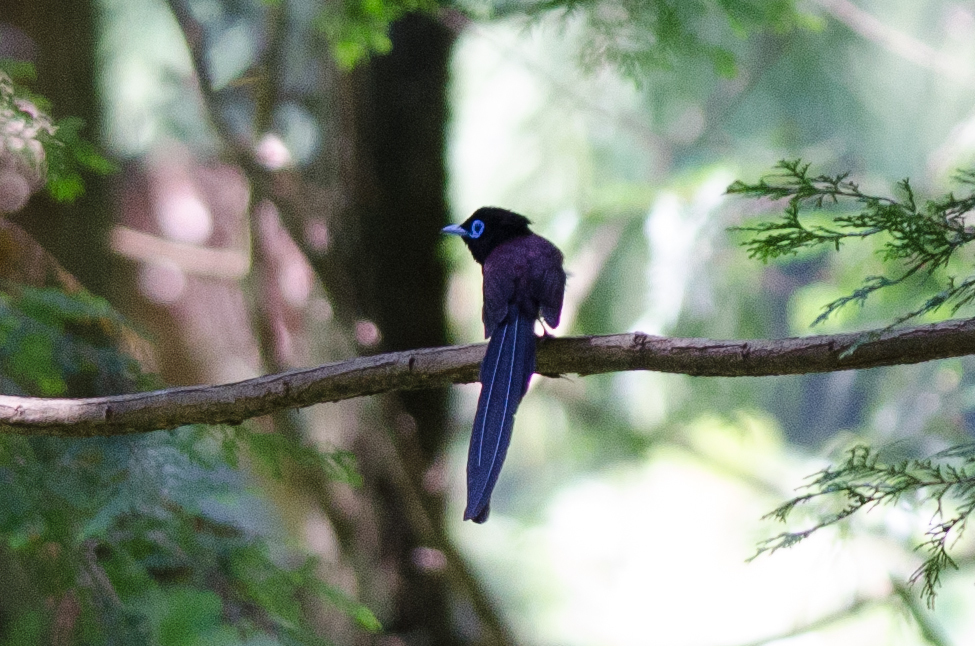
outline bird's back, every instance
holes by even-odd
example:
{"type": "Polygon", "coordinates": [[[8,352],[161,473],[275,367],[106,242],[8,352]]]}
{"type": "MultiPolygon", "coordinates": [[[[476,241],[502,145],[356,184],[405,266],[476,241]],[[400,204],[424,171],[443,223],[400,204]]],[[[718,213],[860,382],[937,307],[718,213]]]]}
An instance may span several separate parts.
{"type": "Polygon", "coordinates": [[[484,282],[484,311],[485,335],[490,336],[499,323],[507,316],[509,303],[515,302],[525,315],[534,319],[541,315],[552,328],[558,326],[563,300],[566,276],[562,267],[563,255],[552,243],[534,233],[509,240],[497,246],[486,258],[483,266],[484,282]]]}

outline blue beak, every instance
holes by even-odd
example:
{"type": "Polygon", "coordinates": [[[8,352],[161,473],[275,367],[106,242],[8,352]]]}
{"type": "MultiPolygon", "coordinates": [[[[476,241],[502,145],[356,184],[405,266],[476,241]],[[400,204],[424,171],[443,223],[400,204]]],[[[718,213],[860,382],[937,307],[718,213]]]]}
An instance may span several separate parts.
{"type": "Polygon", "coordinates": [[[459,225],[453,224],[445,227],[441,229],[441,233],[448,234],[458,235],[462,237],[468,237],[468,232],[462,227],[459,225]]]}

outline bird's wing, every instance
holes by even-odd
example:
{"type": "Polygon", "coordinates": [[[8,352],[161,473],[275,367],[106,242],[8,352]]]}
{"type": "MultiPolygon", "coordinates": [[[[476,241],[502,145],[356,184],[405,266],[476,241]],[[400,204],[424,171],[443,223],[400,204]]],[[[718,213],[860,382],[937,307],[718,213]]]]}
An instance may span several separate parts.
{"type": "Polygon", "coordinates": [[[562,310],[566,280],[566,275],[560,264],[548,267],[542,274],[541,278],[536,284],[535,295],[540,305],[540,312],[543,319],[553,328],[558,327],[562,310]]]}
{"type": "Polygon", "coordinates": [[[556,247],[546,240],[539,238],[538,243],[534,245],[534,258],[532,264],[533,273],[531,286],[532,296],[538,304],[540,313],[543,319],[553,328],[558,326],[562,309],[566,279],[566,274],[563,268],[563,255],[556,247]]]}
{"type": "Polygon", "coordinates": [[[491,256],[486,262],[483,273],[483,302],[482,319],[485,330],[485,337],[493,337],[497,328],[508,314],[509,305],[514,298],[515,283],[511,272],[495,270],[491,265],[498,262],[498,258],[491,256]]]}
{"type": "Polygon", "coordinates": [[[535,368],[535,337],[533,333],[534,320],[520,311],[513,302],[507,310],[507,315],[491,336],[485,357],[481,364],[480,379],[482,385],[469,448],[467,472],[468,480],[468,500],[464,518],[479,523],[486,522],[489,513],[491,496],[501,470],[511,438],[515,414],[535,368]]]}

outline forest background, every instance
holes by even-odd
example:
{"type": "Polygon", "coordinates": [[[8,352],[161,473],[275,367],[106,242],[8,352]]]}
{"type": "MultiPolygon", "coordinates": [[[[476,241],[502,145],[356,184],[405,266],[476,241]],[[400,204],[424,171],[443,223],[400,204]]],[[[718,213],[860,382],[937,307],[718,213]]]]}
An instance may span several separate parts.
{"type": "MultiPolygon", "coordinates": [[[[201,0],[0,1],[0,58],[20,107],[6,114],[0,173],[0,384],[5,395],[84,397],[187,384],[221,383],[368,354],[480,340],[480,272],[457,240],[442,240],[438,229],[489,203],[520,211],[565,252],[570,279],[560,336],[638,331],[666,336],[757,339],[882,328],[925,301],[925,282],[895,285],[810,327],[824,307],[886,270],[872,239],[759,263],[741,245],[749,234],[728,229],[780,218],[783,203],[726,194],[735,179],[754,182],[782,159],[804,158],[817,173],[848,173],[865,192],[901,197],[904,177],[920,196],[952,192],[975,151],[975,4],[876,0],[476,3],[201,0]]],[[[975,636],[975,546],[956,528],[934,604],[910,578],[925,561],[931,523],[952,513],[917,494],[828,525],[794,548],[746,561],[784,526],[764,516],[792,497],[810,475],[847,460],[854,445],[870,445],[891,465],[971,443],[975,394],[967,357],[907,366],[781,377],[717,378],[642,372],[535,380],[521,410],[489,524],[462,524],[464,457],[478,386],[394,393],[281,412],[232,427],[195,427],[115,438],[0,437],[0,639],[9,644],[688,644],[960,644],[975,636]]],[[[812,513],[791,519],[799,529],[817,524],[812,513]]],[[[925,313],[919,323],[947,317],[951,310],[925,313]]]]}

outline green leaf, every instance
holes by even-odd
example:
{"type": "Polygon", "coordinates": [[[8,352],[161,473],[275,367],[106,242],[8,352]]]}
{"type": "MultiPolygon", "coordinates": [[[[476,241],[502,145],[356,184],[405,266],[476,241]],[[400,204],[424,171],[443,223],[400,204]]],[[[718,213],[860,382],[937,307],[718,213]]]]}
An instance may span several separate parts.
{"type": "Polygon", "coordinates": [[[259,433],[241,428],[238,432],[238,436],[246,445],[250,454],[256,459],[258,466],[273,478],[280,478],[287,468],[311,469],[324,471],[329,478],[355,486],[361,486],[361,477],[357,470],[354,455],[344,451],[324,452],[313,446],[299,444],[277,433],[259,433]]]}
{"type": "Polygon", "coordinates": [[[219,596],[213,592],[186,588],[177,588],[167,592],[163,598],[164,610],[158,625],[158,637],[160,646],[218,646],[222,644],[230,645],[236,643],[234,632],[227,627],[221,625],[221,615],[223,604],[219,596]]]}
{"type": "Polygon", "coordinates": [[[334,59],[341,69],[349,70],[373,54],[385,54],[391,51],[392,43],[388,34],[391,24],[408,13],[416,11],[435,12],[439,6],[430,0],[340,0],[334,3],[328,3],[316,19],[316,26],[327,40],[334,59]]]}
{"type": "Polygon", "coordinates": [[[47,623],[43,613],[39,610],[31,610],[13,616],[9,622],[3,635],[6,639],[5,646],[43,646],[48,630],[47,623]]]}
{"type": "Polygon", "coordinates": [[[815,519],[804,530],[784,532],[765,541],[759,546],[755,556],[794,546],[820,530],[844,521],[856,514],[868,511],[882,505],[892,505],[907,501],[923,501],[935,506],[926,533],[916,549],[927,556],[910,578],[910,583],[921,583],[921,596],[932,607],[944,570],[958,568],[949,553],[949,549],[963,532],[975,507],[975,446],[968,444],[952,448],[923,460],[909,460],[891,464],[882,463],[880,454],[865,445],[856,445],[849,450],[847,460],[837,467],[829,467],[810,477],[811,481],[805,488],[807,492],[788,501],[765,516],[786,523],[799,507],[815,504],[819,507],[811,512],[815,519]]]}
{"type": "Polygon", "coordinates": [[[48,179],[46,187],[52,198],[61,202],[72,202],[84,194],[84,184],[82,173],[88,172],[100,175],[105,175],[117,172],[117,166],[99,153],[93,145],[82,137],[81,133],[85,123],[77,117],[68,117],[57,122],[55,136],[44,139],[48,168],[48,179]]]}
{"type": "MultiPolygon", "coordinates": [[[[917,281],[934,281],[939,284],[936,294],[894,320],[891,327],[947,307],[954,313],[975,300],[975,275],[960,277],[947,272],[955,263],[961,251],[975,241],[975,230],[967,226],[967,215],[975,209],[975,191],[959,197],[949,194],[920,204],[908,179],[896,183],[894,198],[863,193],[857,184],[849,180],[847,174],[813,176],[809,172],[810,166],[797,159],[779,161],[776,173],[751,184],[735,181],[726,192],[756,199],[786,200],[786,205],[780,219],[732,229],[751,235],[742,242],[750,256],[764,262],[813,250],[840,251],[843,244],[869,239],[879,241],[878,255],[886,265],[885,274],[869,276],[850,294],[828,304],[813,324],[820,323],[840,308],[851,303],[862,305],[875,293],[917,281]]],[[[956,181],[971,187],[972,172],[962,171],[956,181]]]]}
{"type": "MultiPolygon", "coordinates": [[[[351,454],[323,452],[276,435],[264,435],[242,428],[213,430],[197,425],[172,431],[122,437],[77,439],[0,436],[0,534],[11,556],[36,571],[46,599],[76,594],[81,608],[77,623],[86,643],[104,643],[109,635],[119,643],[155,643],[179,646],[284,643],[319,644],[302,607],[303,600],[329,586],[318,580],[318,562],[280,547],[287,541],[278,522],[248,486],[248,478],[235,469],[244,450],[258,467],[279,477],[287,469],[317,469],[348,482],[359,481],[351,454]],[[114,601],[106,606],[100,600],[108,594],[114,601]]],[[[7,284],[0,296],[0,378],[30,394],[77,393],[103,394],[106,389],[134,389],[140,383],[138,365],[116,346],[127,325],[105,300],[87,293],[7,284]]],[[[336,593],[324,597],[370,630],[378,625],[373,614],[346,596],[336,593]]],[[[34,637],[49,635],[51,617],[43,614],[22,619],[24,644],[43,643],[34,637]],[[32,633],[28,620],[39,622],[32,633]]]]}
{"type": "Polygon", "coordinates": [[[341,590],[316,581],[315,589],[322,597],[327,599],[340,610],[355,620],[359,626],[368,631],[375,633],[382,630],[382,626],[377,617],[367,607],[352,599],[341,590]]]}
{"type": "Polygon", "coordinates": [[[14,82],[21,83],[35,81],[37,78],[36,66],[31,62],[2,58],[0,58],[0,71],[10,77],[14,82]]]}
{"type": "Polygon", "coordinates": [[[732,79],[736,77],[738,73],[738,67],[735,57],[731,52],[721,49],[716,49],[711,53],[711,58],[716,74],[725,79],[732,79]]]}

